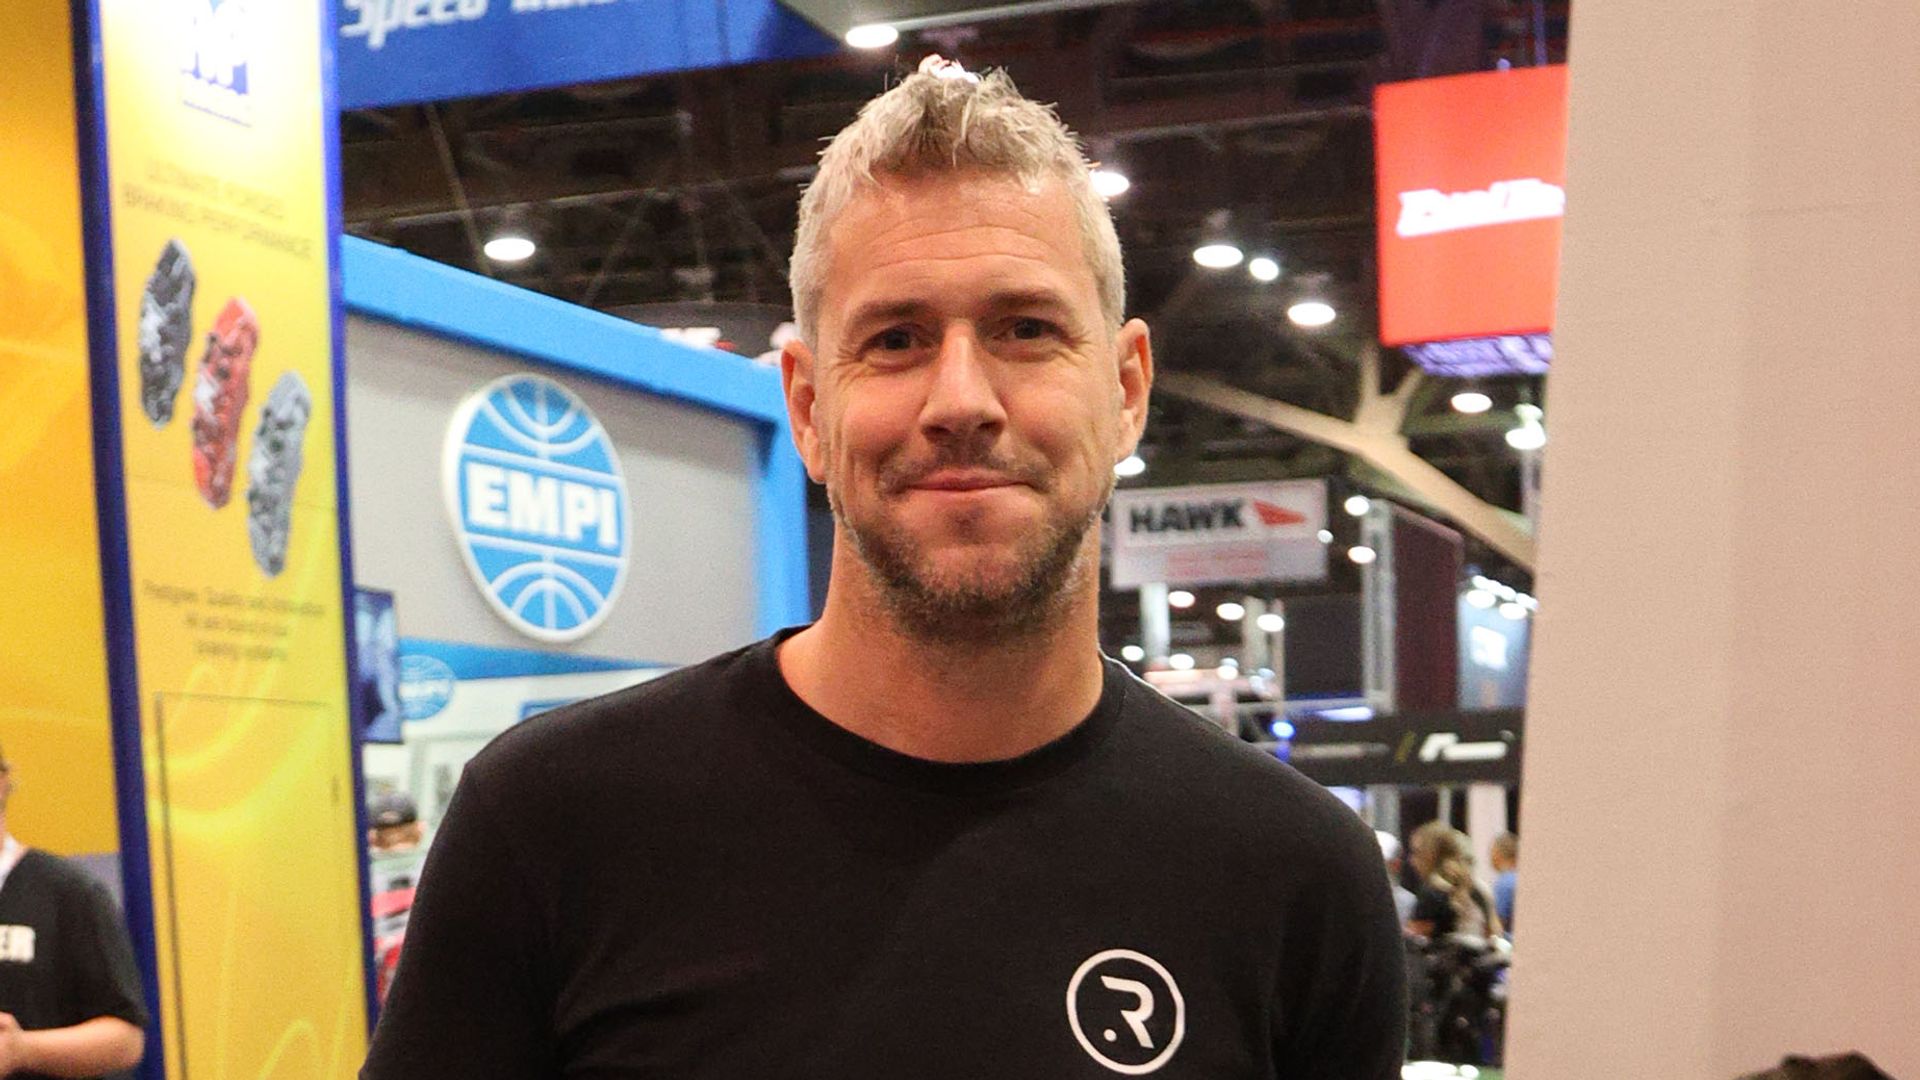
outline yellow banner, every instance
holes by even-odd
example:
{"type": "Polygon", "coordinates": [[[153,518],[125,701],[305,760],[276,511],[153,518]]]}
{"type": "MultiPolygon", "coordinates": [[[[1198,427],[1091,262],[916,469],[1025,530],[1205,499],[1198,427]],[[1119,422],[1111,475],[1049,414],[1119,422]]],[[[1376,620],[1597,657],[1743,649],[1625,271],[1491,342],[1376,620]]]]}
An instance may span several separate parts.
{"type": "Polygon", "coordinates": [[[8,12],[8,28],[0,37],[0,132],[6,132],[0,171],[0,418],[0,631],[0,740],[21,793],[6,810],[9,829],[27,844],[64,854],[110,854],[118,851],[94,494],[82,225],[70,28],[66,4],[27,4],[8,12]]]}
{"type": "Polygon", "coordinates": [[[337,536],[327,184],[319,0],[100,0],[127,515],[165,1052],[170,1076],[349,1077],[364,1053],[366,1027],[358,871],[337,536]]]}

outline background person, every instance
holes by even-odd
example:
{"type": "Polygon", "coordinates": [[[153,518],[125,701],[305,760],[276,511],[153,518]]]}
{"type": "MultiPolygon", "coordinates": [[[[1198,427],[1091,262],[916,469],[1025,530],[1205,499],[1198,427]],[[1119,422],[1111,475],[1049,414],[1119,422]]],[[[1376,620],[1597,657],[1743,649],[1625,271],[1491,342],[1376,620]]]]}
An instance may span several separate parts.
{"type": "Polygon", "coordinates": [[[50,853],[26,847],[6,830],[6,809],[17,779],[0,751],[0,1077],[34,1080],[43,1077],[89,1078],[126,1076],[142,1057],[147,1016],[130,943],[120,915],[107,889],[74,865],[50,853]]]}
{"type": "Polygon", "coordinates": [[[1514,918],[1514,900],[1517,875],[1518,839],[1516,833],[1506,832],[1495,839],[1489,853],[1490,866],[1496,875],[1493,884],[1493,893],[1495,909],[1505,933],[1509,936],[1513,934],[1514,918]]]}
{"type": "Polygon", "coordinates": [[[1412,864],[1421,881],[1409,926],[1417,935],[1434,940],[1456,935],[1490,940],[1503,932],[1491,898],[1473,877],[1473,859],[1468,836],[1439,820],[1426,823],[1414,832],[1410,843],[1412,864]]]}
{"type": "Polygon", "coordinates": [[[1403,868],[1403,849],[1400,840],[1392,832],[1376,829],[1375,834],[1381,850],[1384,868],[1391,886],[1396,909],[1402,928],[1406,927],[1413,914],[1416,902],[1415,894],[1401,883],[1403,868]]]}

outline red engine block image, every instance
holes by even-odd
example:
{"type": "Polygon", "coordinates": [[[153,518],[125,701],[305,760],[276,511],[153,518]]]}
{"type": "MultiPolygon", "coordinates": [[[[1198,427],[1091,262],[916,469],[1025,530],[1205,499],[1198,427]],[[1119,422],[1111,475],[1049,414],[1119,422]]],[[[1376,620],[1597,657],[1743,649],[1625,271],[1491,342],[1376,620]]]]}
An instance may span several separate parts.
{"type": "Polygon", "coordinates": [[[229,501],[237,457],[237,441],[241,428],[241,418],[248,400],[251,363],[259,338],[259,327],[252,309],[237,296],[228,300],[209,331],[205,353],[200,362],[193,395],[195,410],[192,425],[194,470],[199,493],[212,507],[221,508],[229,501]]]}

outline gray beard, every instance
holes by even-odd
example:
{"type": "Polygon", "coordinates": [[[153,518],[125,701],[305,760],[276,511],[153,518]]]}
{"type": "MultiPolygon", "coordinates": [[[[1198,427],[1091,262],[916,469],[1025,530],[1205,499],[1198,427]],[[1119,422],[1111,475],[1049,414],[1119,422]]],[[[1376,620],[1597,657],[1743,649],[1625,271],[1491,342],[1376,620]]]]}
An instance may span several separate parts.
{"type": "Polygon", "coordinates": [[[829,488],[829,502],[838,523],[879,586],[881,598],[897,626],[910,637],[929,644],[950,646],[1027,640],[1040,634],[1068,607],[1076,587],[1091,569],[1080,556],[1087,531],[1096,525],[1107,500],[1104,496],[1086,513],[1073,518],[1050,520],[1017,555],[1018,571],[1002,583],[936,573],[921,556],[912,539],[902,531],[884,526],[866,526],[851,520],[829,488]]]}

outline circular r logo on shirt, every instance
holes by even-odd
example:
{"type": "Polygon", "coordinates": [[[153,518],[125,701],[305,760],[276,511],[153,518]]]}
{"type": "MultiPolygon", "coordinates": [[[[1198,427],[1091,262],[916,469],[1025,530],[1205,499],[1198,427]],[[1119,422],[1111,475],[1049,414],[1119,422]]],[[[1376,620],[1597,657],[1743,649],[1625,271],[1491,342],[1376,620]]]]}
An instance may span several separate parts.
{"type": "Polygon", "coordinates": [[[1109,949],[1091,956],[1079,966],[1068,985],[1065,1002],[1073,1034],[1083,1049],[1105,1068],[1127,1075],[1143,1075],[1156,1071],[1172,1058],[1185,1034],[1184,1000],[1170,972],[1153,958],[1129,949],[1109,949]]]}

